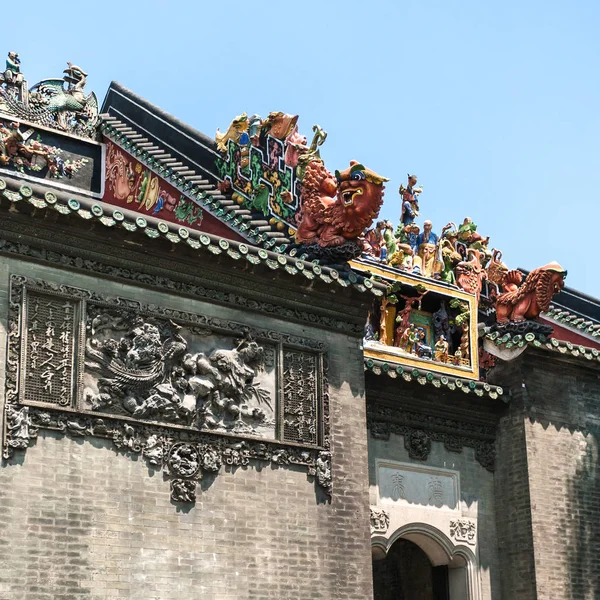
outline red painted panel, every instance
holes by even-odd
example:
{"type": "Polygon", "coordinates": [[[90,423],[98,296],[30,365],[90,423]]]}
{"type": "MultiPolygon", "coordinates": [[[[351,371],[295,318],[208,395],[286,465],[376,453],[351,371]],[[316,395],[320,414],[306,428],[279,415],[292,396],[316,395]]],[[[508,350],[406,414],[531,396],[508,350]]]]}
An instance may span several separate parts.
{"type": "Polygon", "coordinates": [[[571,343],[588,347],[600,349],[600,341],[596,342],[591,339],[580,334],[575,330],[558,324],[552,321],[540,317],[540,320],[546,324],[551,325],[554,330],[553,337],[559,340],[571,342],[571,343]]]}
{"type": "Polygon", "coordinates": [[[105,137],[106,151],[105,187],[103,199],[107,203],[137,212],[144,216],[150,216],[185,227],[233,240],[244,241],[241,236],[193,201],[185,196],[173,186],[155,174],[132,156],[105,137]]]}

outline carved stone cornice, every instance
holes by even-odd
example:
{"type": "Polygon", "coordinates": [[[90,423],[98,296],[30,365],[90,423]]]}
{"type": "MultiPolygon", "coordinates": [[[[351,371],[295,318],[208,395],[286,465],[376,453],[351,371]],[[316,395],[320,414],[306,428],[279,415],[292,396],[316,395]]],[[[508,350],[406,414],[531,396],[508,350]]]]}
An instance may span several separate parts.
{"type": "Polygon", "coordinates": [[[56,230],[39,228],[33,236],[31,227],[33,222],[10,218],[3,221],[0,236],[0,253],[18,255],[24,258],[47,263],[57,267],[93,273],[105,277],[257,312],[293,321],[312,324],[318,327],[342,331],[347,334],[362,335],[364,328],[364,314],[360,306],[346,307],[345,303],[337,304],[343,311],[331,309],[331,296],[327,297],[327,309],[320,303],[319,293],[310,292],[315,304],[307,305],[304,294],[298,294],[302,287],[293,288],[282,281],[280,286],[258,274],[251,274],[224,268],[218,271],[208,264],[173,260],[157,254],[148,262],[148,255],[138,254],[135,248],[120,247],[98,239],[72,238],[62,231],[58,243],[56,230]]]}
{"type": "Polygon", "coordinates": [[[475,448],[475,457],[481,465],[489,471],[493,471],[495,466],[495,425],[462,421],[457,419],[437,416],[423,412],[407,410],[398,406],[394,407],[378,404],[368,403],[367,408],[367,424],[371,437],[377,439],[388,440],[391,434],[404,436],[404,443],[410,457],[419,460],[428,460],[432,441],[442,442],[449,452],[462,452],[463,447],[475,448]]]}

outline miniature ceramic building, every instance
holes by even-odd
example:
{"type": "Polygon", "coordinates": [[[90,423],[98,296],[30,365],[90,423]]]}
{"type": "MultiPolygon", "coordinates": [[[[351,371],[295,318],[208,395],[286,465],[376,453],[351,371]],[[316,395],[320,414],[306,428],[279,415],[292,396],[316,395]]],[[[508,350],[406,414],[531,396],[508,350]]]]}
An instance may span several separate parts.
{"type": "Polygon", "coordinates": [[[387,179],[354,159],[332,173],[318,154],[328,134],[315,125],[312,138],[300,134],[298,117],[275,111],[264,118],[243,113],[213,140],[113,82],[100,108],[82,69],[69,63],[64,75],[29,87],[13,52],[0,81],[0,387],[3,460],[0,475],[3,554],[0,598],[210,598],[480,600],[595,597],[600,589],[600,493],[597,458],[600,399],[600,302],[563,286],[566,272],[555,262],[529,273],[510,269],[469,217],[436,232],[430,222],[418,223],[427,199],[413,174],[401,188],[402,223],[377,222],[387,179]]]}

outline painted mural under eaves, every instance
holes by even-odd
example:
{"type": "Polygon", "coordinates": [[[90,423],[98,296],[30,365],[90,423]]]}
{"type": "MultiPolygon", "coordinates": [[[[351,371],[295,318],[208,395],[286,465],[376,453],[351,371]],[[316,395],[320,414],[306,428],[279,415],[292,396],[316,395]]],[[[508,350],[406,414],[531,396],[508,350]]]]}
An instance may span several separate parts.
{"type": "Polygon", "coordinates": [[[88,74],[80,67],[68,62],[62,76],[45,79],[30,87],[21,68],[21,61],[17,52],[9,52],[3,72],[0,72],[0,114],[14,117],[27,122],[81,137],[93,139],[97,139],[98,103],[95,93],[85,90],[88,74]]]}
{"type": "Polygon", "coordinates": [[[241,237],[205,210],[194,200],[184,195],[178,190],[109,139],[104,137],[106,149],[104,202],[134,211],[142,215],[152,217],[188,228],[236,240],[243,241],[241,237]]]}

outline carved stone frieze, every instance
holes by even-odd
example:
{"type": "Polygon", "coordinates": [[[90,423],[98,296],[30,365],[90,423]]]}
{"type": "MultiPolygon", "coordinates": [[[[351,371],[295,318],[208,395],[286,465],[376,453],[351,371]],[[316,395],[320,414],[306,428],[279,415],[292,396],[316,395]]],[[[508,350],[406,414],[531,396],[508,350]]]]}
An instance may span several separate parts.
{"type": "MultiPolygon", "coordinates": [[[[260,312],[282,318],[294,320],[359,335],[363,333],[364,327],[363,323],[354,323],[308,310],[303,302],[297,300],[293,302],[294,306],[285,306],[273,303],[262,282],[244,281],[244,286],[255,298],[239,293],[240,285],[235,275],[221,274],[220,281],[227,286],[227,290],[176,279],[169,276],[169,266],[160,267],[161,259],[156,259],[156,265],[141,267],[125,257],[119,257],[117,265],[97,261],[95,253],[85,252],[78,249],[79,254],[75,256],[72,249],[50,241],[44,241],[44,247],[36,245],[34,238],[27,243],[0,237],[0,252],[24,256],[63,267],[87,271],[96,274],[153,287],[177,294],[182,294],[206,300],[232,305],[238,308],[260,312]]],[[[11,224],[11,228],[20,231],[19,224],[11,224]]],[[[29,234],[31,229],[23,229],[23,235],[29,234]]]]}
{"type": "Polygon", "coordinates": [[[476,545],[476,523],[467,519],[457,519],[450,521],[450,536],[457,542],[466,543],[470,545],[476,545]]]}
{"type": "Polygon", "coordinates": [[[389,527],[390,517],[388,512],[384,510],[380,509],[376,509],[370,508],[370,515],[371,533],[386,533],[389,527]]]}
{"type": "Polygon", "coordinates": [[[322,343],[306,339],[121,298],[111,298],[94,292],[15,275],[11,277],[7,374],[7,397],[3,456],[8,459],[15,449],[25,449],[41,427],[78,437],[91,436],[109,438],[117,448],[141,455],[151,464],[163,469],[172,482],[173,500],[186,501],[196,496],[191,483],[201,478],[202,472],[218,472],[222,465],[247,466],[253,460],[302,465],[321,487],[331,494],[331,456],[329,451],[328,420],[329,410],[322,343]],[[278,415],[299,419],[298,435],[291,440],[300,446],[285,447],[290,438],[284,427],[277,427],[278,415]],[[45,374],[49,365],[54,376],[45,374]]]}
{"type": "Polygon", "coordinates": [[[482,466],[493,473],[495,466],[495,429],[491,425],[475,424],[406,410],[377,404],[368,404],[367,409],[367,424],[371,437],[377,439],[388,440],[391,434],[404,436],[404,444],[411,458],[426,460],[431,448],[431,442],[435,441],[443,443],[446,449],[453,452],[461,452],[464,447],[470,447],[475,449],[475,457],[482,466]]]}

